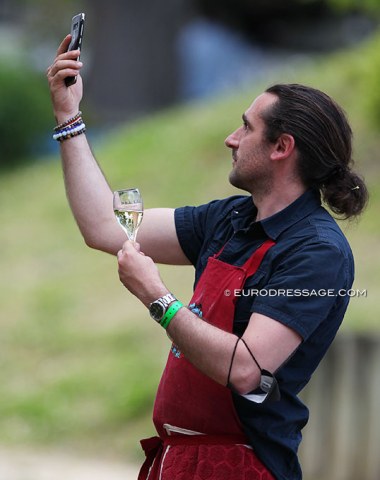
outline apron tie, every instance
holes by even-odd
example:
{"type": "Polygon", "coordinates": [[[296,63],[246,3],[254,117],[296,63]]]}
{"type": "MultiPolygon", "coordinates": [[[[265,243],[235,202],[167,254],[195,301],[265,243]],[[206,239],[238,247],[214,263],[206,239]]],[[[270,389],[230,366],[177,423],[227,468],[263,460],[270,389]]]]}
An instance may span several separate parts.
{"type": "MultiPolygon", "coordinates": [[[[138,480],[143,480],[147,479],[151,469],[155,461],[155,458],[160,459],[163,451],[163,443],[160,437],[155,436],[145,439],[141,440],[140,443],[145,454],[146,458],[141,468],[138,476],[138,480]]],[[[156,478],[154,474],[152,478],[156,478]]],[[[157,466],[154,467],[157,468],[157,466]]]]}
{"type": "Polygon", "coordinates": [[[180,446],[219,445],[242,445],[249,447],[247,438],[243,434],[223,435],[212,435],[197,434],[193,435],[176,435],[166,436],[163,438],[156,436],[141,440],[140,442],[143,450],[146,456],[146,460],[142,466],[137,480],[146,480],[151,472],[152,478],[156,478],[156,470],[158,473],[162,455],[166,447],[180,446]]]}

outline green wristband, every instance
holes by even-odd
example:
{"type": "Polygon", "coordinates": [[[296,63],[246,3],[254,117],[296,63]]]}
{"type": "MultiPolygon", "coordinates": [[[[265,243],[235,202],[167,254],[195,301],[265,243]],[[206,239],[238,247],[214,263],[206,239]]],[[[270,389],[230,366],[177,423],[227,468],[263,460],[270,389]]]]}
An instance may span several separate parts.
{"type": "Polygon", "coordinates": [[[178,311],[179,310],[183,307],[182,303],[179,301],[174,301],[169,307],[161,321],[160,324],[165,330],[167,329],[171,321],[178,311]]]}

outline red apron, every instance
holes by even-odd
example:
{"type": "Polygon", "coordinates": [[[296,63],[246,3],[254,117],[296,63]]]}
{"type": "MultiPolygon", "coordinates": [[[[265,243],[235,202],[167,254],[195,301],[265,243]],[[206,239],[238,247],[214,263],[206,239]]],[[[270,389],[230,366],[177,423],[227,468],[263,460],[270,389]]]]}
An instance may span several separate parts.
{"type": "MultiPolygon", "coordinates": [[[[153,420],[159,436],[141,442],[147,458],[140,472],[139,480],[223,480],[273,480],[273,476],[255,455],[247,440],[234,407],[231,391],[208,377],[195,368],[173,344],[159,385],[154,408],[153,420]]],[[[217,259],[221,252],[210,258],[194,292],[189,308],[209,323],[225,331],[232,333],[236,299],[233,290],[241,290],[247,278],[255,273],[268,249],[274,245],[273,240],[267,240],[240,268],[223,262],[217,259]]]]}

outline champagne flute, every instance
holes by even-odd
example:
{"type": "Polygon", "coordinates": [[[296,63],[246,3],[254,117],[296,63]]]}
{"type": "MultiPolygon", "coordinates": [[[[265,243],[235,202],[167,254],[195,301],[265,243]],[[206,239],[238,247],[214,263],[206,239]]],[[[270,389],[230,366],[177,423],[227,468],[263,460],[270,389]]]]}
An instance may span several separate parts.
{"type": "Polygon", "coordinates": [[[143,203],[141,194],[137,188],[133,188],[129,189],[126,189],[115,191],[113,195],[113,208],[117,221],[126,233],[130,241],[135,241],[137,232],[142,220],[143,214],[143,203]]]}

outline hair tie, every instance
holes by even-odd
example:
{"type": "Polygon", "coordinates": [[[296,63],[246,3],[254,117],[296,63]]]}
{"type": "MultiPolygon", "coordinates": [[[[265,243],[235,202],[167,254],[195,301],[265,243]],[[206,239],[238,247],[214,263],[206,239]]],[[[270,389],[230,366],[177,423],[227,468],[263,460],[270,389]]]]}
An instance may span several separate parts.
{"type": "Polygon", "coordinates": [[[338,167],[335,167],[326,174],[317,180],[318,184],[321,185],[327,183],[329,183],[337,177],[342,177],[345,172],[345,169],[340,166],[336,166],[338,167]]]}

